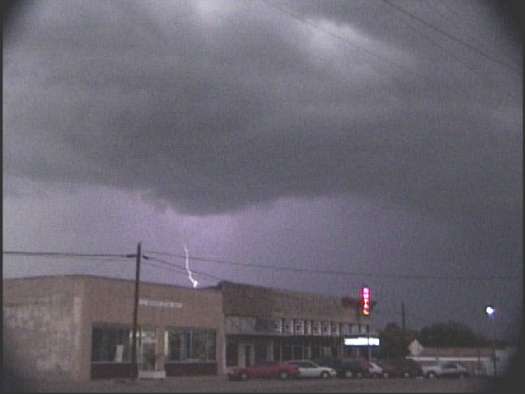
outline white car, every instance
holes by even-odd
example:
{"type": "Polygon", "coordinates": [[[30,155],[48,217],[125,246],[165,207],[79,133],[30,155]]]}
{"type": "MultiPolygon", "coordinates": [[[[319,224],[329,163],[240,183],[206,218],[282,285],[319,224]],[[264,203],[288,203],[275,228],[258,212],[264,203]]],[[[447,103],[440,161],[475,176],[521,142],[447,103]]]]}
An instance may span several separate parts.
{"type": "Polygon", "coordinates": [[[317,364],[309,360],[292,360],[287,362],[288,364],[293,365],[297,367],[299,371],[298,377],[303,378],[323,378],[325,379],[337,376],[336,375],[336,371],[332,368],[320,366],[317,364]]]}
{"type": "Polygon", "coordinates": [[[369,366],[368,371],[370,377],[389,377],[387,376],[389,375],[384,372],[382,367],[377,364],[373,362],[368,362],[369,366]]]}
{"type": "Polygon", "coordinates": [[[460,377],[460,378],[469,376],[468,370],[460,364],[456,362],[446,362],[442,363],[438,362],[422,366],[422,370],[425,377],[429,378],[444,377],[460,377]]]}

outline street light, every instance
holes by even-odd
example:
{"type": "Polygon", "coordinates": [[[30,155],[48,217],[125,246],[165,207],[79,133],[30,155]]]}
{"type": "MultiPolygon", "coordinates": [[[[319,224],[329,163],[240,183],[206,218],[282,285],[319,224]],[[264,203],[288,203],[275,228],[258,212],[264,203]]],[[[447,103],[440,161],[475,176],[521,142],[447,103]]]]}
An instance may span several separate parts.
{"type": "Polygon", "coordinates": [[[495,329],[495,321],[494,319],[496,311],[495,307],[491,305],[486,305],[485,310],[485,312],[489,320],[492,320],[492,328],[493,332],[492,339],[493,357],[492,355],[493,360],[494,376],[495,377],[497,376],[496,361],[496,349],[495,342],[496,338],[495,329]]]}
{"type": "Polygon", "coordinates": [[[488,316],[490,318],[494,315],[495,311],[496,311],[494,307],[490,305],[487,305],[485,309],[485,312],[488,316]]]}

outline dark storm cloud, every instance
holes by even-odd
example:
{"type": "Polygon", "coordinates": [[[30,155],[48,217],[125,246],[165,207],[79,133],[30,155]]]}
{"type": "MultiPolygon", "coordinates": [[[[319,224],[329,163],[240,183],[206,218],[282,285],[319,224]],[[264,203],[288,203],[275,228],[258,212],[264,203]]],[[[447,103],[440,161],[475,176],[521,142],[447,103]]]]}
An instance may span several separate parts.
{"type": "MultiPolygon", "coordinates": [[[[519,95],[520,78],[488,65],[485,80],[469,72],[412,32],[396,16],[382,12],[378,2],[278,3],[300,11],[311,21],[380,56],[376,57],[296,20],[263,3],[170,2],[166,3],[40,2],[24,17],[5,43],[5,149],[4,163],[7,174],[55,182],[109,185],[127,190],[137,190],[182,212],[199,215],[226,212],[284,197],[316,197],[349,193],[414,206],[439,215],[489,216],[504,224],[521,209],[521,136],[520,117],[521,100],[510,97],[519,95]]],[[[482,60],[470,53],[457,54],[476,67],[482,60]]]]}

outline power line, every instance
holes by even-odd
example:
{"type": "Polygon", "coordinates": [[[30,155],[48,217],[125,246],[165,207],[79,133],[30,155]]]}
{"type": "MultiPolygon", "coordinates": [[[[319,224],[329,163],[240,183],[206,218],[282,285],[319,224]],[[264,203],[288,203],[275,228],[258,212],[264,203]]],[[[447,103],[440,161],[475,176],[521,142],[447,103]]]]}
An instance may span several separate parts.
{"type": "Polygon", "coordinates": [[[476,69],[471,66],[460,58],[453,52],[449,49],[440,44],[429,36],[421,31],[411,24],[405,21],[405,25],[414,31],[419,35],[424,37],[425,38],[433,44],[441,49],[445,52],[447,53],[458,62],[462,64],[464,67],[470,71],[475,72],[477,73],[476,69]]]}
{"type": "Polygon", "coordinates": [[[495,58],[489,54],[475,46],[437,27],[418,16],[410,12],[404,8],[394,4],[388,0],[383,0],[383,2],[402,13],[418,21],[426,26],[431,29],[440,33],[444,35],[450,39],[459,43],[467,47],[476,52],[487,59],[499,64],[516,73],[520,72],[512,66],[495,58]]]}
{"type": "MultiPolygon", "coordinates": [[[[450,16],[444,11],[439,8],[440,6],[446,9],[450,15],[451,12],[446,6],[444,2],[440,2],[438,7],[435,2],[431,2],[425,1],[427,2],[421,2],[424,6],[430,10],[430,11],[435,12],[439,15],[442,20],[450,22],[450,16]]],[[[471,41],[479,45],[483,46],[482,42],[477,39],[471,35],[467,34],[463,31],[463,36],[467,38],[471,41]]],[[[454,13],[463,23],[464,18],[454,12],[454,13]]],[[[457,26],[457,23],[453,23],[454,26],[457,26]]],[[[511,63],[512,61],[508,58],[504,60],[510,60],[511,63]]],[[[493,56],[495,55],[490,54],[493,56]]]]}
{"type": "MultiPolygon", "coordinates": [[[[153,262],[149,261],[143,261],[142,264],[166,271],[171,272],[178,275],[182,275],[187,278],[187,275],[184,269],[180,269],[180,271],[177,267],[173,266],[169,267],[157,264],[153,262]]],[[[208,279],[203,279],[206,280],[208,279]]]]}
{"type": "MultiPolygon", "coordinates": [[[[229,260],[216,259],[196,256],[192,256],[192,260],[211,263],[235,265],[241,267],[305,273],[331,275],[374,277],[388,279],[425,279],[448,280],[507,280],[515,277],[511,275],[475,276],[430,275],[418,274],[393,274],[362,272],[354,272],[335,270],[329,270],[289,267],[289,266],[266,265],[251,263],[242,263],[229,260]]],[[[56,252],[16,251],[3,251],[3,254],[10,255],[41,257],[109,257],[125,259],[134,258],[136,254],[98,254],[78,253],[56,252]]],[[[146,253],[161,255],[178,258],[185,258],[184,255],[172,253],[149,250],[146,253]]],[[[159,258],[144,256],[145,259],[150,259],[159,262],[184,270],[184,268],[159,258]]],[[[210,277],[217,280],[225,280],[225,279],[208,273],[192,270],[197,274],[210,277]]],[[[100,261],[115,261],[114,258],[100,261]]]]}
{"type": "Polygon", "coordinates": [[[389,63],[401,69],[408,71],[411,75],[414,74],[418,75],[424,78],[425,77],[412,69],[407,67],[400,63],[394,61],[385,56],[381,55],[366,48],[350,41],[344,37],[337,34],[291,11],[287,9],[276,6],[271,4],[266,0],[261,1],[268,6],[297,20],[302,23],[310,26],[318,30],[355,48],[360,49],[370,55],[380,59],[389,63]]]}
{"type": "MultiPolygon", "coordinates": [[[[187,272],[185,268],[166,260],[154,257],[148,256],[142,256],[147,260],[152,260],[165,265],[172,268],[177,269],[181,271],[187,272]]],[[[205,272],[197,271],[191,268],[191,272],[196,274],[199,275],[206,276],[215,280],[222,281],[227,281],[227,279],[211,274],[205,272]]],[[[193,257],[190,258],[194,259],[193,257]]]]}
{"type": "MultiPolygon", "coordinates": [[[[507,280],[515,277],[511,275],[489,276],[462,276],[440,275],[406,274],[391,274],[363,272],[354,272],[334,270],[309,269],[305,268],[298,268],[286,266],[266,265],[251,263],[243,263],[227,260],[223,260],[196,256],[192,256],[192,260],[206,262],[221,264],[227,264],[250,268],[266,269],[284,271],[307,273],[332,275],[355,276],[374,277],[388,279],[426,279],[449,280],[507,280]]],[[[172,253],[149,250],[145,252],[154,254],[178,258],[186,258],[183,255],[172,253]]]]}
{"type": "MultiPolygon", "coordinates": [[[[269,4],[267,0],[262,0],[266,5],[293,18],[322,32],[330,36],[362,50],[395,66],[406,71],[411,75],[415,75],[421,78],[422,81],[427,82],[428,78],[424,75],[414,70],[394,61],[393,61],[386,57],[369,50],[348,40],[344,37],[334,33],[311,21],[286,9],[269,4]]],[[[450,51],[446,49],[428,37],[424,36],[429,40],[450,54],[455,60],[459,62],[465,67],[471,71],[475,71],[472,67],[463,61],[450,51]]],[[[471,93],[460,87],[460,84],[453,84],[450,88],[459,93],[471,98],[471,93]]],[[[391,78],[395,79],[398,83],[402,82],[391,74],[391,78]]],[[[417,31],[421,34],[417,29],[410,25],[409,26],[417,31]]],[[[509,94],[510,97],[517,98],[513,95],[509,94]]]]}
{"type": "Polygon", "coordinates": [[[80,253],[58,252],[24,251],[2,251],[3,254],[8,255],[29,256],[52,257],[110,257],[131,258],[136,256],[132,254],[96,254],[80,253]]]}

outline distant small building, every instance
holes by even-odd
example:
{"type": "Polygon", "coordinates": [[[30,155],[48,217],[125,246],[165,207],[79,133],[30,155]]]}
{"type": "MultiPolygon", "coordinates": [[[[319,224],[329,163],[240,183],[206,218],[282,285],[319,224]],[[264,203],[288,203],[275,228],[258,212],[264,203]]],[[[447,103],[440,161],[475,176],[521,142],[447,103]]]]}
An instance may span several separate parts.
{"type": "MultiPolygon", "coordinates": [[[[437,362],[456,362],[460,363],[468,369],[470,373],[475,375],[494,376],[493,349],[489,347],[425,347],[415,338],[408,346],[409,354],[406,358],[411,359],[422,365],[437,362]]],[[[508,348],[504,349],[496,349],[496,371],[499,375],[508,368],[510,359],[514,353],[515,348],[508,348]]]]}

